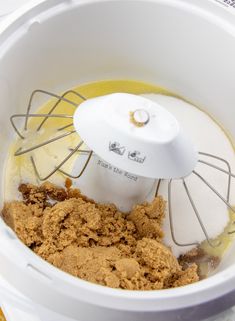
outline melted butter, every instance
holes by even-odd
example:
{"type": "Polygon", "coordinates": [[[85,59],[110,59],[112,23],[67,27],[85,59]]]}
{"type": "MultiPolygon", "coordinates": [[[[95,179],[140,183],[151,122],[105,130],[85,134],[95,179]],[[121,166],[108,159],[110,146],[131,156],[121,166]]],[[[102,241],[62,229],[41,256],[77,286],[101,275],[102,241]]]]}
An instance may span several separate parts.
{"type": "Polygon", "coordinates": [[[234,225],[235,219],[235,213],[231,210],[229,210],[229,215],[230,219],[228,224],[224,230],[223,233],[213,240],[212,241],[213,244],[218,244],[218,246],[213,247],[209,245],[207,241],[205,241],[201,244],[201,248],[205,250],[208,254],[212,256],[216,256],[220,258],[222,258],[224,253],[228,250],[231,244],[235,237],[235,223],[234,225]]]}
{"type": "MultiPolygon", "coordinates": [[[[19,195],[17,191],[18,186],[20,182],[41,183],[35,178],[35,174],[28,154],[16,157],[13,157],[14,153],[20,146],[23,148],[29,148],[33,145],[38,144],[45,140],[55,138],[58,134],[57,128],[73,123],[71,119],[49,118],[40,131],[35,133],[35,129],[38,125],[40,119],[32,118],[29,122],[28,127],[29,131],[27,134],[26,144],[22,145],[22,141],[19,139],[10,147],[6,178],[12,177],[13,180],[5,179],[5,199],[16,199],[19,195]]],[[[150,93],[168,95],[166,96],[180,97],[168,91],[164,88],[136,81],[126,80],[101,81],[78,86],[72,89],[86,98],[91,98],[116,92],[123,92],[135,94],[145,94],[150,93]]],[[[42,176],[59,164],[62,159],[68,155],[70,149],[75,147],[79,143],[80,139],[78,135],[74,134],[67,137],[37,150],[33,155],[38,166],[38,169],[42,176]],[[63,141],[63,149],[61,147],[63,141]]],[[[212,241],[221,243],[216,247],[212,247],[205,241],[199,246],[209,255],[218,257],[221,259],[232,243],[235,236],[234,229],[235,213],[230,210],[230,220],[228,225],[222,234],[212,241]]],[[[73,115],[75,107],[61,100],[54,114],[62,114],[73,115]]],[[[38,109],[38,113],[48,113],[57,101],[56,99],[51,99],[38,109]]],[[[63,185],[65,177],[60,173],[58,173],[49,179],[52,182],[63,185]]],[[[65,97],[79,105],[83,100],[73,93],[70,93],[65,97]]],[[[74,160],[77,155],[75,155],[62,169],[70,173],[74,160]]],[[[202,263],[201,268],[207,275],[209,271],[208,264],[202,263]]],[[[71,131],[74,129],[72,125],[69,129],[71,131]]],[[[63,133],[63,131],[59,131],[59,135],[63,133]]]]}
{"type": "Polygon", "coordinates": [[[199,267],[199,273],[202,278],[206,277],[209,275],[214,274],[218,265],[230,248],[235,238],[235,213],[231,210],[229,210],[229,215],[230,219],[228,224],[225,228],[223,232],[219,236],[212,240],[211,239],[212,244],[214,244],[217,246],[211,247],[207,241],[202,242],[199,246],[199,249],[201,249],[206,253],[207,257],[198,262],[197,263],[199,267]]]}

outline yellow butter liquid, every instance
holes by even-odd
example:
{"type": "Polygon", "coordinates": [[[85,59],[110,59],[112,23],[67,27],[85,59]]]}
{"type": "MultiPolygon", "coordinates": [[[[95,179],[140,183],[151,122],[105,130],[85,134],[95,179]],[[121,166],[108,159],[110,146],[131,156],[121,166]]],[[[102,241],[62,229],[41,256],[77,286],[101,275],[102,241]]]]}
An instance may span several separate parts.
{"type": "MultiPolygon", "coordinates": [[[[107,94],[118,92],[122,92],[136,94],[143,94],[152,93],[165,95],[182,98],[175,94],[161,87],[136,81],[128,80],[112,80],[108,81],[101,81],[78,86],[72,89],[86,98],[91,98],[107,94]]],[[[34,171],[33,169],[28,154],[18,157],[13,157],[13,153],[22,142],[18,139],[13,145],[11,149],[7,167],[7,177],[19,176],[19,181],[28,181],[32,183],[41,183],[35,179],[34,171]]],[[[235,236],[235,233],[229,233],[235,231],[235,226],[233,223],[235,220],[235,214],[230,210],[230,221],[225,230],[215,241],[220,241],[220,246],[214,248],[210,247],[206,241],[201,244],[201,247],[210,255],[221,258],[231,244],[235,236]]],[[[50,166],[51,158],[53,161],[51,165],[52,168],[68,154],[68,148],[65,148],[62,152],[62,141],[57,142],[49,145],[43,149],[42,153],[37,160],[38,164],[43,163],[47,170],[50,166]],[[49,162],[48,155],[51,157],[49,162]]],[[[42,128],[44,128],[39,135],[32,134],[32,145],[40,142],[46,139],[51,135],[52,138],[57,129],[57,128],[67,125],[72,122],[71,120],[59,119],[49,119],[42,128]]],[[[63,101],[61,101],[54,113],[61,114],[73,115],[75,108],[69,104],[63,101]]],[[[63,145],[67,145],[71,148],[75,147],[78,143],[80,139],[78,135],[72,135],[63,140],[63,145]]],[[[55,99],[50,99],[49,101],[38,109],[38,113],[48,113],[57,100],[55,99]]],[[[72,93],[68,93],[65,97],[79,105],[83,100],[72,93]]],[[[56,183],[62,183],[65,177],[61,174],[58,173],[48,180],[55,182],[56,183]]],[[[39,123],[39,119],[32,118],[29,122],[29,129],[33,129],[39,123]]],[[[6,180],[7,189],[6,190],[8,194],[13,195],[11,183],[8,178],[6,180]]],[[[63,169],[70,171],[73,163],[73,157],[63,169]]],[[[207,264],[202,265],[202,269],[206,275],[208,268],[207,264]]],[[[72,126],[66,130],[73,130],[72,126]]],[[[15,187],[18,187],[18,181],[15,187]]]]}

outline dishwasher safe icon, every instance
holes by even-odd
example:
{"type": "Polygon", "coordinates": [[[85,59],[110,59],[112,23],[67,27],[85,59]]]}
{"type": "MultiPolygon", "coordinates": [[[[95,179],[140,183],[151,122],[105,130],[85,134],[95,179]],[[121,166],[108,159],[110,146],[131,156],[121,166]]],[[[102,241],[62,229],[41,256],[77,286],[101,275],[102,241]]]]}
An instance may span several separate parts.
{"type": "Polygon", "coordinates": [[[128,152],[128,158],[131,160],[140,164],[143,164],[146,158],[146,156],[141,156],[141,153],[140,152],[135,150],[136,151],[128,152]]]}
{"type": "Polygon", "coordinates": [[[126,149],[123,145],[122,147],[121,144],[117,142],[110,142],[109,145],[109,151],[113,152],[121,156],[124,155],[126,149]]]}

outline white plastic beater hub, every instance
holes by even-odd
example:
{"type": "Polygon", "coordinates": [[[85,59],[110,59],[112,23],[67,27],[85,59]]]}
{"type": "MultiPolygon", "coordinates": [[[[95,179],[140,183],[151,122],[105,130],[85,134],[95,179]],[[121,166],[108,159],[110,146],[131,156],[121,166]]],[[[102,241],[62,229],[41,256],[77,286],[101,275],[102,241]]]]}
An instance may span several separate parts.
{"type": "Polygon", "coordinates": [[[88,100],[82,103],[77,109],[74,116],[74,125],[81,138],[87,145],[92,150],[105,161],[126,171],[144,177],[168,179],[169,178],[178,178],[186,176],[192,172],[197,162],[197,153],[192,143],[183,132],[174,116],[157,103],[140,96],[130,94],[118,93],[108,95],[88,100]]]}

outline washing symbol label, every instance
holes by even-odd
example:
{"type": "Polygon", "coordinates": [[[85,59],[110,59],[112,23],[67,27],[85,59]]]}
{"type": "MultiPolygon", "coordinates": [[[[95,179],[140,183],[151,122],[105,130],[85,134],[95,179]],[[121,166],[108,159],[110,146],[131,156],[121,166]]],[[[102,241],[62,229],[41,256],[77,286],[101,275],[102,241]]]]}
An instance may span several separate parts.
{"type": "Polygon", "coordinates": [[[138,163],[143,164],[146,158],[146,156],[143,157],[139,151],[131,151],[133,152],[128,152],[128,157],[129,159],[138,163]]]}
{"type": "Polygon", "coordinates": [[[232,9],[234,13],[235,11],[234,12],[235,7],[235,0],[210,0],[219,5],[225,9],[231,11],[232,9]]]}
{"type": "Polygon", "coordinates": [[[109,151],[113,152],[121,156],[124,155],[126,149],[125,147],[120,145],[120,143],[116,142],[110,142],[109,145],[109,151]]]}

